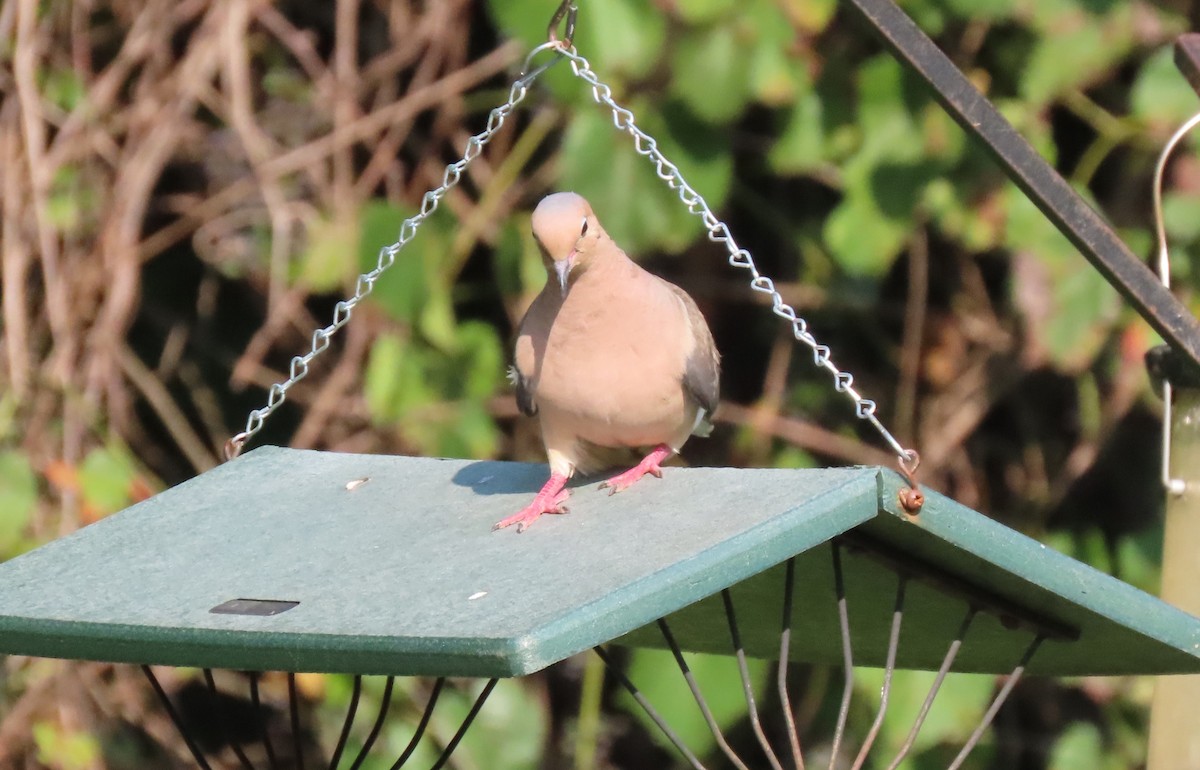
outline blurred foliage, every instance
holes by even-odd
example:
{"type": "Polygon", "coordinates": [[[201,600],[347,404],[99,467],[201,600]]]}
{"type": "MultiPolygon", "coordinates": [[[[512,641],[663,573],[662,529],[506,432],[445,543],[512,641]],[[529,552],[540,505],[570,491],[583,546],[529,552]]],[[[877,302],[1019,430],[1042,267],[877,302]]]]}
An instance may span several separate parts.
{"type": "MultiPolygon", "coordinates": [[[[10,558],[210,467],[266,391],[385,248],[497,102],[527,49],[543,41],[552,0],[485,0],[238,3],[108,0],[85,4],[14,0],[0,11],[0,161],[4,298],[0,392],[0,557],[10,558]]],[[[903,441],[922,450],[924,482],[1148,591],[1156,590],[1161,556],[1155,413],[1140,358],[1156,337],[902,66],[835,0],[581,0],[575,46],[800,310],[903,441]]],[[[512,329],[545,279],[528,212],[552,188],[583,192],[626,250],[697,296],[725,355],[723,422],[712,439],[687,446],[693,463],[790,466],[881,461],[876,441],[750,295],[742,275],[724,268],[699,225],[563,64],[546,73],[516,115],[378,281],[347,327],[259,438],[339,450],[541,460],[536,428],[517,414],[503,377],[512,329]]],[[[1138,254],[1151,252],[1149,180],[1156,149],[1199,102],[1173,65],[1168,44],[1200,16],[1196,4],[1075,0],[906,0],[900,4],[1138,254]]],[[[458,768],[660,768],[676,761],[622,693],[589,685],[576,660],[541,675],[499,685],[460,749],[458,768]]],[[[1024,681],[971,766],[1057,769],[1138,767],[1145,759],[1145,680],[1073,681],[1054,686],[1024,681]]],[[[129,746],[159,745],[165,730],[110,741],[113,714],[139,709],[141,690],[107,670],[16,662],[6,682],[4,714],[20,714],[27,729],[0,733],[0,765],[115,769],[129,746]],[[86,678],[89,694],[62,695],[86,678]],[[105,696],[127,711],[97,708],[105,696]]],[[[1200,277],[1200,161],[1192,145],[1171,165],[1165,211],[1175,285],[1193,310],[1200,277]]],[[[951,676],[903,769],[946,766],[997,687],[993,677],[951,676]]],[[[635,651],[627,662],[635,680],[692,745],[712,759],[715,745],[668,655],[635,651]]],[[[801,730],[814,757],[829,749],[839,677],[820,667],[796,666],[801,730]]],[[[689,660],[730,740],[749,746],[741,684],[731,660],[693,655],[689,660]]],[[[318,742],[334,746],[352,685],[343,676],[301,678],[318,742]]],[[[895,750],[930,684],[929,673],[897,671],[879,744],[895,750]]],[[[414,759],[430,766],[475,698],[478,681],[452,685],[414,759]]],[[[397,714],[379,740],[394,755],[405,746],[428,694],[427,683],[404,682],[391,697],[397,714]]],[[[881,672],[857,670],[849,736],[865,735],[879,699],[881,672]]],[[[756,694],[768,704],[772,668],[753,663],[756,694]]],[[[378,712],[382,685],[368,682],[361,709],[378,712]]],[[[356,724],[347,752],[360,748],[370,725],[356,724]]],[[[172,683],[177,693],[197,684],[185,671],[172,683]]]]}

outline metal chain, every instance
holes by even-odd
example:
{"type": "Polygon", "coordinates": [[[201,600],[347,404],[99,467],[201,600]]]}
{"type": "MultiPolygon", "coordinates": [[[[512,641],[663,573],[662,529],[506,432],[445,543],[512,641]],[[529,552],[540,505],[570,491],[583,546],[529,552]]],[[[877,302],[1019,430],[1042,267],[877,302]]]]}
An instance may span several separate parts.
{"type": "Polygon", "coordinates": [[[226,459],[232,459],[240,453],[248,441],[261,430],[266,419],[284,403],[289,389],[308,374],[310,363],[328,348],[333,335],[349,321],[356,306],[371,292],[376,281],[395,261],[397,254],[415,235],[420,224],[434,212],[447,192],[458,184],[464,171],[500,129],[509,115],[525,97],[532,82],[543,72],[559,60],[558,56],[532,71],[529,65],[535,55],[553,46],[542,45],[530,53],[523,72],[511,86],[507,101],[490,112],[485,129],[468,140],[463,157],[445,168],[442,185],[425,194],[418,213],[402,223],[397,241],[381,248],[375,268],[358,277],[353,296],[335,304],[332,323],[314,331],[309,352],[291,359],[288,378],[269,387],[267,404],[250,412],[244,430],[229,439],[225,447],[226,459]]]}
{"type": "Polygon", "coordinates": [[[724,244],[729,254],[728,262],[731,266],[749,271],[751,278],[750,285],[753,290],[771,296],[773,313],[791,324],[795,339],[811,348],[815,365],[828,371],[832,376],[835,390],[848,396],[854,402],[856,417],[868,422],[895,452],[901,469],[909,478],[910,483],[919,462],[919,455],[915,450],[904,447],[878,419],[876,402],[862,396],[853,386],[854,376],[833,364],[830,347],[819,343],[809,330],[807,322],[785,301],[770,278],[761,274],[749,252],[736,244],[727,225],[717,218],[701,195],[686,182],[678,168],[666,158],[658,148],[656,141],[637,126],[632,112],[618,104],[612,97],[612,91],[591,69],[589,62],[572,47],[564,47],[560,54],[569,61],[575,75],[590,85],[592,97],[596,103],[611,109],[614,126],[632,136],[636,152],[650,160],[655,166],[658,177],[674,190],[690,212],[702,220],[710,241],[724,244]]]}
{"type": "Polygon", "coordinates": [[[632,136],[635,151],[655,164],[657,176],[676,192],[691,213],[702,219],[710,241],[725,244],[731,266],[749,271],[751,289],[772,297],[772,311],[791,325],[795,339],[811,348],[814,364],[832,374],[834,389],[852,400],[857,418],[868,422],[896,454],[900,468],[915,486],[913,476],[920,461],[916,450],[905,448],[879,420],[875,401],[864,397],[853,387],[854,377],[833,363],[830,348],[818,342],[801,316],[784,300],[771,279],[760,273],[750,253],[736,244],[727,225],[717,218],[701,195],[686,182],[678,168],[665,157],[653,139],[636,125],[633,113],[615,102],[610,88],[591,69],[590,62],[565,41],[552,40],[530,51],[520,77],[512,84],[507,101],[490,112],[485,129],[469,139],[462,159],[447,166],[441,186],[424,194],[419,213],[403,222],[397,241],[381,248],[375,269],[359,276],[353,297],[337,302],[331,324],[314,332],[309,353],[292,358],[288,378],[271,386],[266,405],[249,413],[245,429],[226,442],[226,458],[237,457],[249,439],[260,431],[266,419],[285,401],[288,390],[307,375],[311,361],[327,349],[333,335],[350,320],[354,307],[372,291],[374,283],[395,260],[397,254],[415,235],[420,224],[435,211],[446,192],[458,184],[465,169],[503,125],[508,116],[525,97],[531,84],[541,73],[562,59],[569,60],[574,74],[591,86],[593,101],[612,110],[614,126],[632,136]],[[545,50],[553,50],[556,57],[536,69],[530,67],[534,58],[545,50]]]}

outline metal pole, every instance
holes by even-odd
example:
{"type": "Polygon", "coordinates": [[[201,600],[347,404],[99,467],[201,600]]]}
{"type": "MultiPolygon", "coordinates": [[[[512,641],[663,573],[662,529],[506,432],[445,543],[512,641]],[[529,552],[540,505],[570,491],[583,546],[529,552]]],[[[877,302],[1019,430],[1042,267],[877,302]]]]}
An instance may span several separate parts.
{"type": "MultiPolygon", "coordinates": [[[[1200,615],[1200,584],[1195,579],[1195,568],[1200,556],[1200,382],[1175,350],[1165,346],[1147,353],[1147,362],[1152,378],[1163,381],[1164,423],[1163,481],[1166,492],[1161,598],[1194,615],[1200,615]]],[[[1158,677],[1152,702],[1147,770],[1200,770],[1200,675],[1158,677]]],[[[1180,35],[1175,44],[1175,63],[1189,83],[1200,93],[1200,34],[1180,35]]],[[[1160,278],[1166,287],[1171,283],[1165,230],[1161,221],[1161,177],[1167,158],[1179,136],[1178,132],[1165,149],[1156,172],[1154,197],[1159,244],[1160,278]]],[[[1180,132],[1191,130],[1187,123],[1180,132]]]]}
{"type": "MultiPolygon", "coordinates": [[[[1171,478],[1184,481],[1182,494],[1167,494],[1165,524],[1161,598],[1194,615],[1200,615],[1200,585],[1195,576],[1196,565],[1200,562],[1200,389],[1175,382],[1171,427],[1171,478]]],[[[1200,675],[1158,677],[1151,709],[1148,770],[1200,770],[1200,675]]]]}
{"type": "Polygon", "coordinates": [[[1162,337],[1189,359],[1193,367],[1200,366],[1200,323],[1158,280],[1103,220],[1005,119],[922,30],[891,0],[845,0],[880,36],[896,57],[929,84],[942,106],[967,132],[982,141],[1009,177],[1018,186],[1162,337]]]}

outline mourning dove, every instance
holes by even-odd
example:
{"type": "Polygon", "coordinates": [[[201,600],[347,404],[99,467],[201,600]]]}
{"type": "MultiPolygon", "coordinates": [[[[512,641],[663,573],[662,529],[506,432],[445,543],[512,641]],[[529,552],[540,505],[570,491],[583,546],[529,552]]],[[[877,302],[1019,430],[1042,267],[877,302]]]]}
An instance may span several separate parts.
{"type": "Polygon", "coordinates": [[[662,478],[660,463],[679,451],[690,435],[709,435],[709,418],[718,403],[719,357],[706,322],[693,300],[681,289],[647,272],[630,259],[605,231],[586,200],[574,192],[550,194],[539,203],[532,216],[533,233],[541,249],[549,279],[519,325],[511,376],[521,412],[538,417],[551,475],[529,506],[496,524],[494,530],[515,524],[521,532],[543,513],[565,513],[566,483],[576,472],[588,474],[611,466],[613,457],[633,449],[650,449],[638,465],[602,483],[614,493],[628,488],[647,473],[662,478]]]}

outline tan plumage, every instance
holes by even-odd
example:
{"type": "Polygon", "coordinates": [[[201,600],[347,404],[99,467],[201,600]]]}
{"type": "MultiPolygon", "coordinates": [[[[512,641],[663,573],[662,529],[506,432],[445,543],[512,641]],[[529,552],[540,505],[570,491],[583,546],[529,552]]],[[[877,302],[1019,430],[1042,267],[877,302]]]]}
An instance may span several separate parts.
{"type": "Polygon", "coordinates": [[[719,359],[710,331],[694,302],[684,291],[637,266],[608,236],[585,199],[573,193],[559,193],[545,197],[533,214],[533,231],[543,252],[550,279],[530,307],[519,328],[515,348],[513,378],[521,411],[539,418],[552,476],[532,505],[498,525],[527,524],[543,512],[558,512],[565,497],[561,484],[577,472],[590,473],[609,466],[614,455],[636,448],[658,447],[634,469],[609,481],[614,492],[629,485],[646,472],[659,475],[658,462],[680,449],[692,433],[707,435],[707,418],[717,406],[719,383],[719,359]]]}

